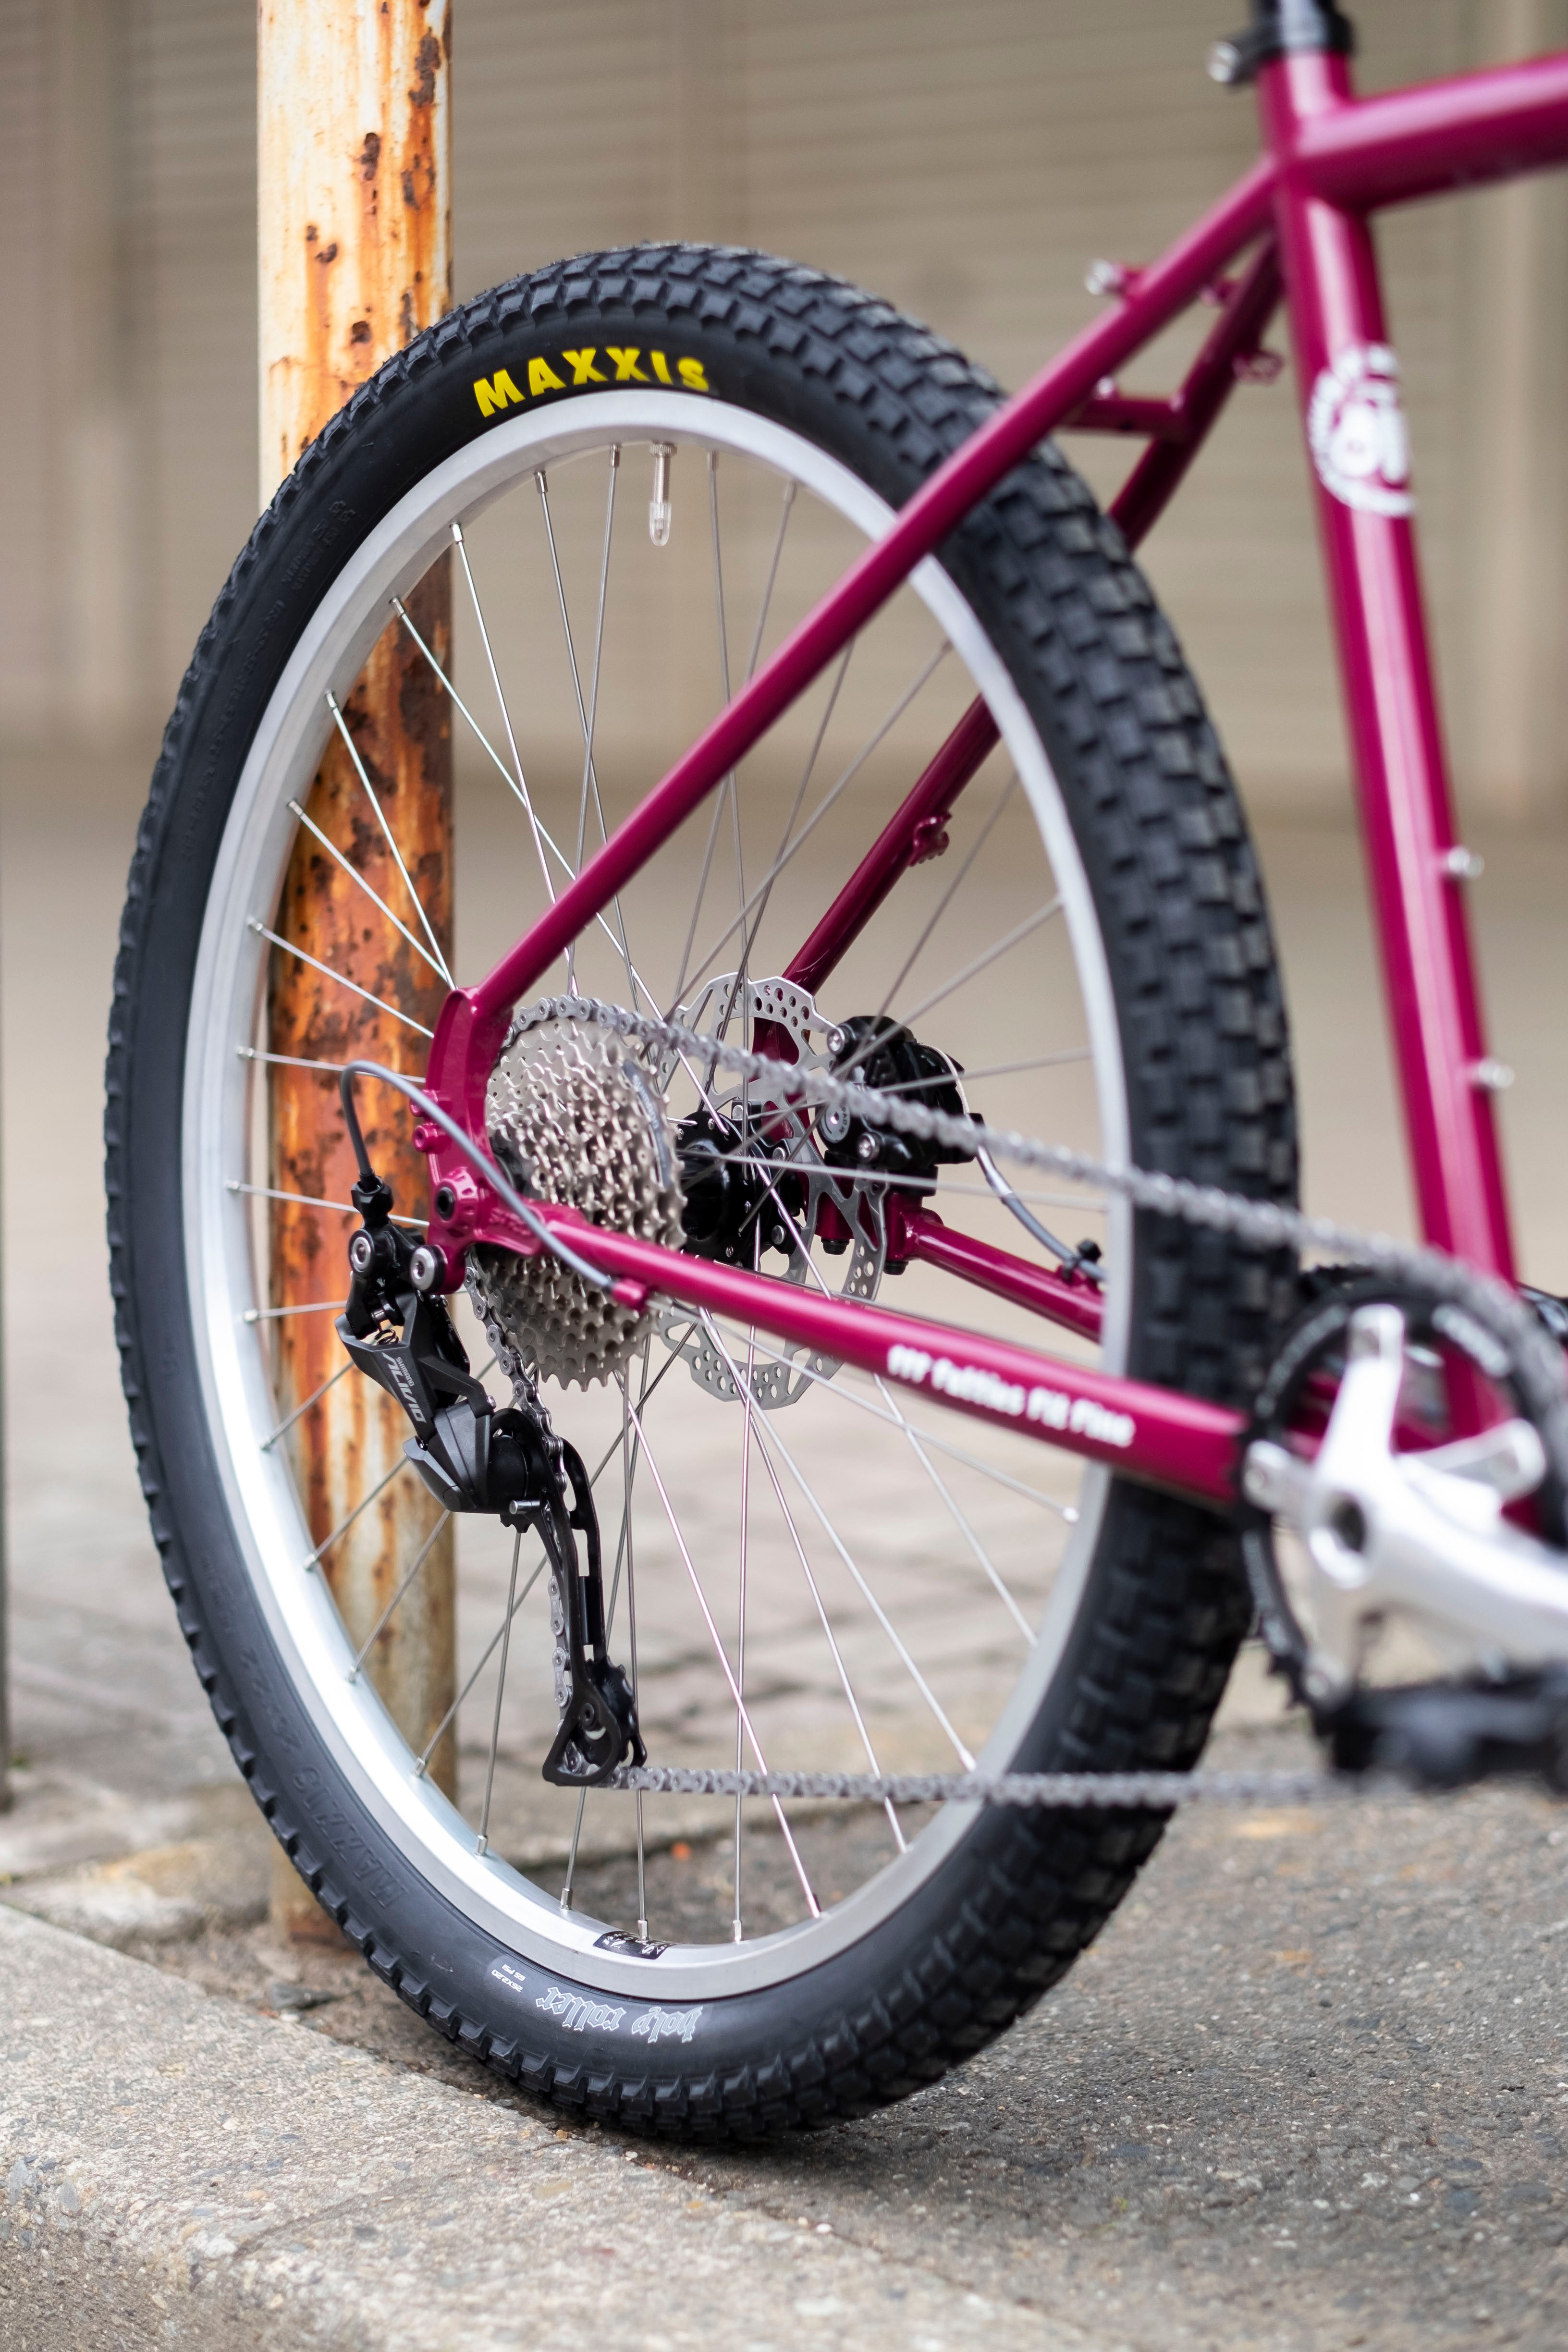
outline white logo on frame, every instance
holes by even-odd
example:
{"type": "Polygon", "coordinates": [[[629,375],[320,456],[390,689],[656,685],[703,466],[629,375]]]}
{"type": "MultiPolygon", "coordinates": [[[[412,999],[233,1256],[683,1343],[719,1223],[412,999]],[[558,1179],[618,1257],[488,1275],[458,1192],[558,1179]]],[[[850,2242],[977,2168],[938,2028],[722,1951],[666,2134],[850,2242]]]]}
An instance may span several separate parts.
{"type": "Polygon", "coordinates": [[[1390,518],[1405,517],[1413,511],[1415,501],[1408,487],[1410,467],[1408,438],[1398,387],[1398,364],[1393,351],[1382,343],[1351,346],[1316,378],[1308,415],[1308,437],[1316,470],[1326,489],[1350,507],[1390,518]]]}

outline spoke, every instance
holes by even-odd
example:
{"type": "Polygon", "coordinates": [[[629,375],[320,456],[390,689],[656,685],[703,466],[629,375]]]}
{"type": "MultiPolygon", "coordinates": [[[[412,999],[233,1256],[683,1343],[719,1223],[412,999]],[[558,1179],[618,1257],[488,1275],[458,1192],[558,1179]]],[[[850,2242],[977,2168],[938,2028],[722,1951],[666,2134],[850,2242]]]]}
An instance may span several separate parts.
{"type": "MultiPolygon", "coordinates": [[[[713,1647],[760,1770],[765,1773],[768,1768],[763,1760],[763,1753],[684,1538],[637,1410],[630,1406],[628,1396],[627,1406],[672,1533],[684,1563],[713,1647]]],[[[820,1909],[779,1799],[773,1798],[772,1804],[812,1917],[820,1916],[820,1909]]]]}
{"type": "MultiPolygon", "coordinates": [[[[1072,1524],[1077,1524],[1078,1511],[929,1429],[910,1423],[923,1444],[940,1452],[1072,1524]]],[[[883,1410],[848,1386],[842,1372],[831,1377],[808,1365],[763,1347],[763,1360],[808,1379],[881,1423],[897,1427],[896,1416],[883,1410]]]]}
{"type": "Polygon", "coordinates": [[[675,1004],[679,1004],[686,986],[687,975],[715,848],[726,793],[731,779],[727,776],[714,802],[697,889],[686,940],[673,992],[675,1004]]]}
{"type": "MultiPolygon", "coordinates": [[[[538,821],[533,808],[489,636],[460,524],[454,521],[450,529],[463,568],[488,666],[511,755],[514,771],[510,773],[502,768],[529,820],[548,898],[552,904],[555,897],[538,821]]],[[[393,599],[395,609],[466,717],[469,716],[453,690],[432,650],[426,646],[400,601],[393,599]]]]}
{"type": "Polygon", "coordinates": [[[785,537],[798,487],[793,479],[786,479],[784,486],[780,518],[765,586],[746,667],[745,678],[748,685],[755,672],[781,560],[785,537]]]}
{"type": "Polygon", "coordinates": [[[523,1589],[509,1605],[508,1612],[464,1685],[451,1704],[413,1768],[415,1777],[422,1777],[437,1745],[473,1688],[516,1614],[523,1605],[547,1562],[542,1551],[523,1589]]]}
{"type": "Polygon", "coordinates": [[[395,914],[360,872],[310,816],[305,809],[296,799],[287,803],[289,809],[403,938],[449,988],[452,984],[451,975],[444,961],[431,952],[395,914]]]}
{"type": "MultiPolygon", "coordinates": [[[[622,1436],[625,1546],[626,1564],[630,1671],[635,1709],[638,1697],[639,1681],[631,1498],[637,1457],[631,1451],[631,1430],[623,1381],[623,1419],[622,1436]]],[[[647,1942],[648,1934],[643,1793],[639,1788],[635,1793],[635,1822],[637,1876],[637,1931],[639,1941],[647,1942]]],[[[647,1340],[644,1340],[641,1396],[645,1402],[648,1392],[649,1349],[647,1340]]]]}
{"type": "MultiPolygon", "coordinates": [[[[625,1452],[625,1440],[627,1428],[623,1380],[618,1370],[616,1382],[623,1389],[623,1507],[610,1599],[605,1613],[605,1645],[612,1636],[624,1565],[629,1570],[632,1546],[630,1517],[631,1481],[635,1474],[637,1454],[634,1447],[628,1468],[625,1452]]],[[[580,1789],[561,1901],[563,1914],[570,1912],[577,1858],[585,1813],[587,1788],[580,1789]]],[[[631,1611],[632,1687],[635,1711],[637,1688],[635,1600],[628,1581],[628,1603],[631,1611]]],[[[638,1903],[639,1937],[646,1941],[646,1894],[643,1872],[639,1871],[639,1899],[638,1903]]],[[[647,1344],[644,1341],[642,1398],[647,1395],[647,1344]]],[[[641,1832],[641,1790],[635,1791],[639,1839],[641,1832]]]]}
{"type": "Polygon", "coordinates": [[[1064,902],[1058,893],[901,1017],[895,1029],[877,1040],[879,1051],[898,1034],[909,1034],[911,1024],[956,992],[1061,911],[1064,902]]]}
{"type": "Polygon", "coordinates": [[[449,989],[452,985],[451,976],[438,941],[409,876],[392,830],[334,695],[330,692],[325,698],[381,829],[434,955],[437,967],[449,989]]]}
{"type": "MultiPolygon", "coordinates": [[[[872,1772],[881,1771],[875,1749],[794,1517],[773,1463],[764,1449],[758,1448],[760,1456],[813,1600],[830,1653],[872,1772]]],[[[703,1321],[731,1377],[738,1381],[740,1376],[711,1318],[704,1315],[703,1321]]],[[[908,1844],[890,1799],[883,1806],[900,1852],[905,1851],[908,1844]]],[[[754,1342],[754,1330],[748,1337],[754,1342]]]]}
{"type": "MultiPolygon", "coordinates": [[[[592,789],[602,842],[608,837],[594,758],[594,743],[601,675],[607,587],[613,533],[616,492],[621,452],[618,445],[612,445],[609,455],[605,522],[596,608],[594,658],[584,729],[584,762],[580,796],[577,866],[580,872],[584,852],[588,793],[592,789]]],[[[569,624],[566,627],[568,652],[573,651],[569,624]]],[[[578,680],[574,656],[573,664],[574,688],[578,680]]],[[[563,619],[565,624],[565,604],[562,593],[563,619]]],[[[579,712],[583,717],[579,690],[579,712]]]]}
{"type": "Polygon", "coordinates": [[[759,904],[743,942],[743,961],[750,966],[752,946],[764,919],[774,879],[782,869],[785,849],[798,817],[858,640],[851,639],[839,663],[794,802],[779,835],[779,849],[760,892],[759,904]]]}
{"type": "Polygon", "coordinates": [[[268,1452],[282,1435],[319,1402],[321,1397],[353,1368],[353,1359],[346,1360],[300,1404],[283,1420],[261,1444],[259,1450],[268,1452]]]}
{"type": "MultiPolygon", "coordinates": [[[[965,1087],[980,1080],[1083,1062],[1092,1057],[1092,1048],[1085,1045],[1013,1062],[963,1070],[960,1075],[965,1087]]],[[[879,1090],[890,1094],[919,1088],[931,1083],[930,1077],[915,1077],[887,1086],[879,1090]]]]}
{"type": "MultiPolygon", "coordinates": [[[[258,1186],[230,1179],[225,1189],[233,1195],[263,1199],[358,1215],[359,1212],[353,1203],[273,1188],[258,1186]]],[[[392,1222],[400,1225],[425,1227],[429,1222],[422,1217],[394,1217],[392,1222]]]]}
{"type": "Polygon", "coordinates": [[[341,1314],[346,1309],[346,1300],[306,1302],[283,1307],[244,1309],[241,1319],[247,1325],[254,1325],[267,1320],[284,1319],[291,1316],[323,1313],[341,1314]]]}
{"type": "Polygon", "coordinates": [[[1007,777],[994,808],[960,866],[952,877],[893,982],[889,985],[878,1009],[878,1019],[883,1016],[919,958],[936,926],[970,872],[1005,807],[1018,782],[1016,772],[1007,777]]]}
{"type": "MultiPolygon", "coordinates": [[[[397,599],[392,602],[437,677],[468,726],[478,742],[527,814],[537,842],[542,842],[566,877],[573,877],[573,866],[536,812],[455,687],[451,679],[397,599]]],[[[619,954],[625,954],[625,941],[617,939],[602,911],[595,918],[619,954]]],[[[632,975],[635,987],[640,990],[651,1010],[658,1001],[634,968],[632,975]]],[[[546,888],[552,902],[555,895],[546,872],[546,888]]]]}
{"type": "Polygon", "coordinates": [[[878,1621],[945,1736],[949,1739],[965,1771],[973,1769],[974,1759],[957,1733],[929,1685],[789,1452],[776,1428],[764,1425],[758,1427],[759,1447],[765,1453],[769,1444],[776,1448],[813,1512],[878,1621]]]}
{"type": "Polygon", "coordinates": [[[689,983],[694,986],[708,973],[734,933],[763,901],[782,871],[791,862],[886,736],[898,722],[951,650],[945,640],[901,697],[771,867],[748,903],[712,946],[689,983]]]}
{"type": "Polygon", "coordinates": [[[280,1055],[243,1045],[236,1047],[237,1057],[265,1065],[311,1069],[340,1075],[345,1066],[335,1062],[280,1055]]]}
{"type": "MultiPolygon", "coordinates": [[[[633,1440],[624,1373],[615,1375],[623,1399],[622,1433],[623,1509],[615,1574],[605,1623],[606,1643],[612,1633],[624,1563],[626,1578],[631,1685],[635,1710],[639,1688],[631,1497],[638,1455],[638,1443],[633,1440]]],[[[648,1937],[643,1795],[642,1790],[634,1790],[637,1873],[637,1937],[644,1943],[648,1937]]],[[[561,1905],[563,1912],[569,1908],[586,1794],[582,1790],[561,1905]]],[[[639,1403],[644,1403],[668,1367],[668,1363],[650,1384],[648,1340],[643,1342],[639,1403]]]]}
{"type": "Polygon", "coordinates": [[[248,928],[272,944],[290,954],[360,998],[389,1014],[428,1040],[435,1033],[399,1009],[358,985],[262,924],[256,918],[248,918],[248,928]]]}
{"type": "MultiPolygon", "coordinates": [[[[619,445],[611,445],[609,483],[597,607],[594,663],[589,702],[585,707],[553,529],[546,477],[542,469],[536,476],[577,709],[585,749],[574,874],[581,870],[584,859],[588,797],[591,787],[602,840],[608,837],[593,752],[601,666],[608,571],[612,541],[616,488],[620,458],[619,445]]],[[[638,983],[632,961],[618,892],[613,898],[618,943],[634,996],[638,983]]],[[[574,970],[574,946],[568,950],[569,971],[574,970]]]]}
{"type": "Polygon", "coordinates": [[[986,1552],[973,1528],[933,1465],[921,1441],[899,1408],[882,1378],[877,1377],[875,1386],[895,1416],[897,1423],[979,1563],[1031,1648],[1035,1645],[1035,1633],[986,1552]]]}
{"type": "Polygon", "coordinates": [[[390,1468],[321,1543],[300,1564],[307,1570],[313,1568],[371,1506],[399,1474],[412,1466],[403,1456],[390,1468]]]}
{"type": "MultiPolygon", "coordinates": [[[[749,1527],[749,1487],[752,1430],[755,1334],[749,1336],[744,1385],[740,1390],[743,1412],[743,1432],[741,1473],[741,1515],[738,1578],[738,1639],[736,1677],[737,1690],[743,1695],[745,1681],[745,1651],[749,1527]]],[[[736,1794],[734,1825],[732,1939],[736,1944],[743,1940],[742,1897],[742,1800],[736,1794]]],[[[738,1711],[735,1730],[736,1772],[743,1769],[742,1726],[738,1711]]],[[[753,1235],[753,1264],[756,1254],[753,1235]]]]}
{"type": "Polygon", "coordinates": [[[453,1515],[444,1509],[395,1592],[355,1657],[348,1675],[350,1681],[356,1679],[366,1657],[415,1580],[439,1536],[453,1515]]]}
{"type": "Polygon", "coordinates": [[[717,450],[710,449],[707,459],[709,498],[721,691],[724,704],[728,706],[731,693],[724,599],[718,500],[717,450]]]}
{"type": "MultiPolygon", "coordinates": [[[[752,1042],[751,1010],[747,991],[752,946],[762,919],[762,911],[749,931],[745,927],[745,887],[735,771],[730,776],[733,821],[738,898],[743,936],[735,984],[729,993],[718,1028],[719,1036],[726,1036],[738,1001],[742,1007],[742,1045],[750,1051],[752,1042]]],[[[779,522],[746,667],[745,683],[750,684],[759,656],[796,488],[793,480],[785,480],[779,522]]],[[[718,540],[717,494],[714,498],[715,564],[722,633],[722,596],[718,540]]],[[[745,1098],[743,1125],[750,1133],[750,1096],[745,1098]]],[[[727,701],[729,698],[727,645],[723,661],[727,701]]]]}
{"type": "Polygon", "coordinates": [[[516,1603],[516,1590],[522,1531],[520,1525],[515,1533],[506,1614],[503,1621],[501,1652],[484,1798],[476,1851],[481,1856],[489,1851],[489,1829],[505,1683],[509,1658],[510,1628],[516,1603]]]}

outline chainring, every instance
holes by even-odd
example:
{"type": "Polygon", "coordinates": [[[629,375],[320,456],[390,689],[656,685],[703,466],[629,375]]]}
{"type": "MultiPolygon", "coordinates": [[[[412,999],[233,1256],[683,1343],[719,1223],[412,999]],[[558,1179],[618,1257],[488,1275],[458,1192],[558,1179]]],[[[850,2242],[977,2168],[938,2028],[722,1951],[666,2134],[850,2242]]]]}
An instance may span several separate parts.
{"type": "MultiPolygon", "coordinates": [[[[1281,1341],[1256,1398],[1241,1455],[1256,1442],[1283,1444],[1305,1414],[1322,1413],[1343,1365],[1352,1318],[1363,1306],[1387,1303],[1397,1307],[1405,1319],[1409,1359],[1405,1407],[1414,1427],[1427,1426],[1434,1444],[1444,1439],[1447,1408],[1441,1354],[1446,1350],[1468,1363],[1476,1376],[1506,1399],[1514,1412],[1541,1429],[1552,1404],[1534,1368],[1467,1307],[1407,1280],[1388,1281],[1358,1268],[1320,1268],[1302,1279],[1319,1294],[1299,1314],[1281,1341]]],[[[1241,1551],[1262,1639],[1296,1699],[1318,1717],[1331,1699],[1329,1688],[1315,1666],[1310,1626],[1303,1622],[1268,1514],[1244,1502],[1238,1518],[1241,1551]]],[[[1565,1541],[1563,1487],[1550,1468],[1532,1499],[1544,1536],[1556,1544],[1565,1541]]]]}

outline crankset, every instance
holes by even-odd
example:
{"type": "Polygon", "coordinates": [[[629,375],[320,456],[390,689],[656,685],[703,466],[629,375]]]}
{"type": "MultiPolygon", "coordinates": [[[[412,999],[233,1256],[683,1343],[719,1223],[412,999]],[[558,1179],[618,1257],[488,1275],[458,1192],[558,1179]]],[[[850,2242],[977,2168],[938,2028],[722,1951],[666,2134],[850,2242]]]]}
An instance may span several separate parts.
{"type": "Polygon", "coordinates": [[[590,1482],[576,1450],[556,1435],[530,1383],[521,1383],[520,1402],[500,1410],[471,1371],[466,1351],[437,1288],[440,1270],[431,1253],[392,1222],[392,1190],[368,1169],[351,1194],[363,1221],[349,1244],[352,1286],[337,1330],[354,1364],[398,1402],[414,1427],[403,1451],[432,1494],[449,1512],[496,1513],[510,1528],[535,1530],[550,1564],[558,1729],[542,1770],[545,1780],[567,1786],[602,1785],[622,1763],[647,1761],[630,1682],[607,1654],[600,1537],[590,1482]]]}
{"type": "Polygon", "coordinates": [[[1540,1430],[1549,1402],[1533,1366],[1457,1302],[1364,1279],[1335,1281],[1289,1331],[1259,1393],[1244,1455],[1242,1549],[1265,1643],[1341,1769],[1393,1769],[1422,1786],[1452,1787],[1489,1776],[1531,1774],[1568,1790],[1568,1554],[1561,1548],[1563,1503],[1540,1430]],[[1453,1435],[1449,1398],[1456,1378],[1507,1413],[1473,1434],[1453,1435]],[[1373,1679],[1375,1667],[1405,1665],[1414,1654],[1448,1669],[1434,1679],[1373,1679]],[[1541,1538],[1508,1515],[1528,1497],[1541,1538]]]}

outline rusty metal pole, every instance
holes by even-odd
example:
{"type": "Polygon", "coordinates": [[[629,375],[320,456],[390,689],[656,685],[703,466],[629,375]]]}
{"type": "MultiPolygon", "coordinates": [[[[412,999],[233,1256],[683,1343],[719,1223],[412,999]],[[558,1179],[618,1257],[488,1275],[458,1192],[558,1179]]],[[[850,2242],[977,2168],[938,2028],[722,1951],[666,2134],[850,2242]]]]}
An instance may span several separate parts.
{"type": "MultiPolygon", "coordinates": [[[[0,1813],[9,1809],[12,1799],[10,1781],[11,1747],[8,1635],[8,1496],[6,1437],[4,1293],[3,1182],[0,1182],[0,1813]]],[[[3,1152],[4,1131],[0,1121],[0,1152],[3,1152]]]]}
{"type": "MultiPolygon", "coordinates": [[[[258,117],[261,488],[264,503],[310,441],[379,365],[449,308],[450,0],[259,0],[258,117]]],[[[451,958],[451,746],[448,706],[413,641],[395,625],[377,643],[343,711],[347,728],[444,955],[451,958]]],[[[429,1028],[444,992],[441,982],[302,828],[286,881],[277,927],[285,939],[429,1028]]],[[[400,1455],[407,1423],[390,1400],[356,1375],[341,1381],[297,1425],[295,1463],[314,1541],[321,1544],[400,1455]]],[[[454,1557],[448,1525],[373,1649],[365,1669],[405,1737],[422,1749],[455,1694],[454,1557]]],[[[335,1065],[358,1055],[414,1071],[417,1035],[294,957],[275,950],[268,993],[272,1051],[335,1065]]],[[[404,1470],[321,1562],[356,1648],[367,1639],[440,1515],[415,1475],[404,1470]]],[[[343,1201],[355,1172],[331,1074],[272,1066],[269,1089],[272,1185],[291,1194],[343,1201]]],[[[308,799],[309,814],[416,934],[421,929],[353,759],[340,738],[331,743],[308,799]]],[[[351,1217],[275,1202],[270,1223],[270,1283],[276,1307],[342,1297],[351,1217]]],[[[406,1108],[386,1089],[363,1088],[360,1108],[372,1153],[404,1213],[425,1211],[426,1162],[412,1148],[406,1108]]],[[[342,1360],[331,1318],[317,1313],[276,1321],[279,1400],[286,1411],[310,1395],[342,1360]]],[[[338,1933],[280,1853],[271,1901],[273,1929],[294,1943],[335,1942],[338,1933]]],[[[452,629],[445,561],[408,601],[420,633],[447,664],[452,629]]],[[[456,1745],[448,1733],[431,1759],[432,1776],[456,1795],[456,1745]]]]}

